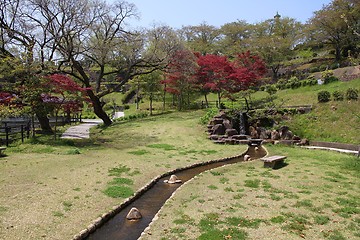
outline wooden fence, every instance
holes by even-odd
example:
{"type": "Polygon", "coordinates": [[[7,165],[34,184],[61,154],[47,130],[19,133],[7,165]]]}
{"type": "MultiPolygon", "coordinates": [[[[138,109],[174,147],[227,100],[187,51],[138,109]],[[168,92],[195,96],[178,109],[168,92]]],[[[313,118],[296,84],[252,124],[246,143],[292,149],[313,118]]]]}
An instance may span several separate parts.
{"type": "MultiPolygon", "coordinates": [[[[10,142],[21,140],[23,143],[25,139],[30,137],[30,131],[34,134],[36,129],[40,128],[40,125],[37,119],[32,120],[31,118],[25,117],[20,117],[16,118],[9,118],[0,120],[0,146],[3,145],[9,146],[10,142]]],[[[70,120],[62,115],[56,119],[55,117],[50,117],[49,120],[50,126],[54,127],[56,122],[57,126],[62,126],[66,124],[70,124],[76,122],[81,122],[81,115],[74,115],[70,120]]]]}
{"type": "Polygon", "coordinates": [[[24,142],[24,139],[30,137],[30,122],[26,123],[28,124],[14,125],[8,126],[6,123],[4,127],[0,127],[0,145],[4,145],[9,146],[9,143],[13,141],[16,141],[21,139],[22,142],[24,142]]]}

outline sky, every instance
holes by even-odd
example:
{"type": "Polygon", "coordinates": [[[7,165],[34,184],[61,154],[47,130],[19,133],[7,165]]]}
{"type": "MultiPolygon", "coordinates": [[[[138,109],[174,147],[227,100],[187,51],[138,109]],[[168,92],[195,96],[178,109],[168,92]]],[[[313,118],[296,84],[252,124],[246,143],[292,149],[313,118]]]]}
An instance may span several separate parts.
{"type": "Polygon", "coordinates": [[[131,25],[148,28],[155,24],[158,25],[167,25],[176,29],[189,25],[193,26],[205,23],[216,27],[220,27],[226,23],[234,22],[240,20],[244,20],[248,23],[253,24],[272,18],[277,12],[283,17],[290,17],[304,23],[312,16],[314,11],[320,10],[323,6],[332,2],[332,0],[127,0],[127,2],[135,4],[140,14],[140,21],[131,21],[131,25]]]}

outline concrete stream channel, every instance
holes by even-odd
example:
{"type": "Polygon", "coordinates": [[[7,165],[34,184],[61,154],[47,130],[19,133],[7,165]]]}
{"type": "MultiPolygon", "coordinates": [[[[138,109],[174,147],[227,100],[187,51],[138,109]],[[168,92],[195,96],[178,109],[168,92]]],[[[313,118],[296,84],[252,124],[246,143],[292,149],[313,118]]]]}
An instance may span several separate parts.
{"type": "Polygon", "coordinates": [[[244,154],[250,155],[252,160],[258,159],[266,155],[266,150],[262,147],[249,146],[247,152],[240,156],[213,162],[208,162],[207,164],[194,166],[180,170],[175,171],[171,174],[176,174],[177,177],[182,180],[182,184],[168,184],[163,181],[169,179],[169,176],[165,176],[158,179],[154,185],[135,198],[118,211],[119,212],[104,223],[99,226],[93,231],[80,239],[99,240],[113,240],[117,239],[122,240],[131,240],[138,239],[142,233],[149,225],[155,216],[164,204],[180,186],[202,172],[226,165],[244,161],[244,154]],[[141,220],[131,221],[126,219],[126,216],[132,207],[136,207],[142,215],[141,220]]]}

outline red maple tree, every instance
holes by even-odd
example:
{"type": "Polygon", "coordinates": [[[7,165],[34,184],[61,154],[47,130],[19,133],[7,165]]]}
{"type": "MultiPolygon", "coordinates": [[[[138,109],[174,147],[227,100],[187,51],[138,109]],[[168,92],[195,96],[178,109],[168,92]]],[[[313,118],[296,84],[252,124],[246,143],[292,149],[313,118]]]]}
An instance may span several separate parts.
{"type": "Polygon", "coordinates": [[[253,55],[248,51],[237,55],[238,56],[231,62],[226,56],[222,56],[210,54],[204,55],[202,56],[198,55],[198,61],[199,69],[196,75],[197,77],[196,84],[202,88],[204,92],[210,91],[218,94],[218,100],[220,105],[222,96],[227,95],[229,98],[231,94],[247,89],[254,84],[255,84],[258,79],[266,73],[266,67],[264,61],[256,55],[253,55]]]}

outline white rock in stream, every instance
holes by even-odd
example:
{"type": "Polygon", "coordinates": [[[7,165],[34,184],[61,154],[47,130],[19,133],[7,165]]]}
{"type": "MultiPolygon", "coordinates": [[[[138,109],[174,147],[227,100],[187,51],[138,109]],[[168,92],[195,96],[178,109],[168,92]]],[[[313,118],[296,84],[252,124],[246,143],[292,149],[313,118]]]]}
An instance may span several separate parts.
{"type": "Polygon", "coordinates": [[[179,179],[178,179],[176,175],[171,175],[169,179],[170,180],[164,180],[165,183],[173,184],[178,183],[180,183],[183,182],[179,179]]]}
{"type": "Polygon", "coordinates": [[[137,208],[133,207],[129,212],[126,217],[126,219],[130,220],[134,220],[141,219],[142,217],[141,213],[140,212],[137,208]]]}

